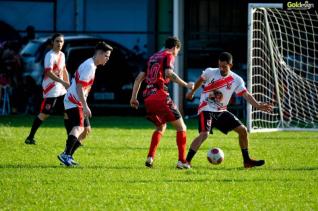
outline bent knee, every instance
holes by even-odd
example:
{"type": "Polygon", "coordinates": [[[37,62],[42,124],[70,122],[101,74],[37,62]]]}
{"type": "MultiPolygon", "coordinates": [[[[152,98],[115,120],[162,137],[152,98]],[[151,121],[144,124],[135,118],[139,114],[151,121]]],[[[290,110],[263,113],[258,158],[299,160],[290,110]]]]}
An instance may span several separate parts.
{"type": "Polygon", "coordinates": [[[166,124],[162,124],[162,125],[156,127],[156,130],[159,132],[164,133],[166,129],[167,125],[166,127],[166,124]]]}
{"type": "Polygon", "coordinates": [[[73,127],[70,133],[71,134],[77,137],[84,132],[84,127],[78,126],[74,126],[76,127],[73,127]]]}
{"type": "Polygon", "coordinates": [[[235,131],[241,136],[247,136],[248,132],[246,127],[242,125],[238,127],[238,129],[237,127],[235,131]]]}
{"type": "Polygon", "coordinates": [[[40,113],[38,116],[39,119],[43,121],[47,119],[50,115],[48,114],[40,113]]]}
{"type": "Polygon", "coordinates": [[[85,128],[84,129],[83,134],[83,138],[86,138],[91,132],[91,127],[87,127],[85,128]]]}
{"type": "Polygon", "coordinates": [[[203,131],[205,132],[200,132],[200,134],[199,134],[202,141],[206,140],[208,138],[209,134],[209,132],[203,131]]]}

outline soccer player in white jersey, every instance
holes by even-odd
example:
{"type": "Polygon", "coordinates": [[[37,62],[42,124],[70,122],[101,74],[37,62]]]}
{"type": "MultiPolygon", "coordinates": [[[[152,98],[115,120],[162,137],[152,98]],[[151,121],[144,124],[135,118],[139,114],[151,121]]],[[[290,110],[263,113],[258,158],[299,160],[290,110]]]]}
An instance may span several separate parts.
{"type": "Polygon", "coordinates": [[[67,116],[69,120],[70,126],[70,131],[67,138],[66,143],[65,151],[58,156],[58,158],[61,162],[67,166],[70,166],[78,164],[73,158],[72,155],[81,144],[91,129],[89,119],[92,115],[91,111],[88,105],[86,100],[94,81],[95,76],[95,72],[98,65],[105,65],[109,59],[112,51],[112,47],[108,45],[104,42],[99,42],[95,48],[95,53],[93,57],[88,59],[81,64],[75,74],[72,80],[71,85],[66,94],[64,100],[64,105],[67,116]]]}
{"type": "MultiPolygon", "coordinates": [[[[64,37],[61,33],[57,33],[53,35],[51,39],[53,47],[50,51],[46,53],[44,63],[44,76],[42,84],[43,92],[43,100],[41,105],[40,112],[35,119],[28,137],[26,138],[25,143],[28,144],[35,144],[34,136],[36,132],[44,120],[48,118],[50,114],[52,114],[55,108],[58,104],[62,104],[66,90],[69,86],[69,78],[67,70],[65,64],[65,55],[61,50],[63,46],[64,42],[64,37]]],[[[64,119],[64,123],[67,125],[68,123],[66,119],[64,119]]]]}
{"type": "Polygon", "coordinates": [[[268,112],[272,112],[272,104],[257,102],[255,98],[248,92],[242,78],[230,70],[232,66],[232,55],[227,52],[222,52],[219,57],[219,68],[208,68],[204,70],[202,74],[196,82],[193,91],[187,93],[186,98],[190,100],[192,99],[196,90],[203,85],[203,90],[201,94],[200,104],[198,110],[199,130],[199,134],[193,141],[188,152],[186,160],[189,164],[201,145],[208,137],[209,133],[213,133],[212,128],[216,128],[225,134],[233,130],[239,135],[239,144],[242,152],[244,168],[249,168],[264,165],[265,161],[263,160],[254,160],[249,157],[248,146],[248,133],[246,127],[231,113],[227,110],[227,106],[234,91],[239,96],[243,96],[244,99],[254,107],[262,111],[268,112]]]}

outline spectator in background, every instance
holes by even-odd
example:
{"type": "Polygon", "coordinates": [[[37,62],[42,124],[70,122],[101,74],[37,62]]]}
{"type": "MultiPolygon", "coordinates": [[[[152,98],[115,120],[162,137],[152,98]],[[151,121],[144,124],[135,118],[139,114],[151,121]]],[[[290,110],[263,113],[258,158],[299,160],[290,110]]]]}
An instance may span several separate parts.
{"type": "Polygon", "coordinates": [[[35,37],[35,28],[33,26],[29,25],[28,27],[27,25],[26,32],[27,33],[26,36],[22,37],[21,43],[22,45],[26,45],[29,41],[35,39],[36,35],[35,37]]]}
{"type": "Polygon", "coordinates": [[[11,96],[10,96],[12,107],[12,112],[15,113],[17,112],[17,107],[19,103],[17,100],[19,99],[18,92],[19,94],[20,85],[19,85],[22,80],[22,70],[21,59],[19,55],[19,53],[20,45],[18,41],[9,41],[4,45],[4,49],[3,52],[1,56],[2,78],[2,86],[9,86],[11,90],[11,96]]]}

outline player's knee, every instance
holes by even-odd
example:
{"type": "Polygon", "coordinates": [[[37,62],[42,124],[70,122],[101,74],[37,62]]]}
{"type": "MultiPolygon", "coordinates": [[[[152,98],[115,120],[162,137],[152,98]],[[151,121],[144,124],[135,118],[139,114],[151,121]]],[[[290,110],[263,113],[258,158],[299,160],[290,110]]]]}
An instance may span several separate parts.
{"type": "Polygon", "coordinates": [[[187,128],[184,122],[182,121],[180,125],[180,130],[178,131],[186,131],[187,129],[187,128]]]}
{"type": "Polygon", "coordinates": [[[85,138],[89,135],[91,131],[91,127],[88,127],[84,129],[83,135],[84,137],[82,138],[85,138]]]}
{"type": "Polygon", "coordinates": [[[82,134],[83,134],[84,130],[84,127],[78,126],[74,126],[76,127],[73,127],[70,133],[72,135],[78,137],[82,134]]]}
{"type": "Polygon", "coordinates": [[[240,136],[246,137],[248,134],[247,128],[245,126],[241,125],[238,129],[237,132],[239,135],[240,136]]]}
{"type": "Polygon", "coordinates": [[[202,142],[206,140],[208,138],[209,132],[200,132],[200,134],[199,135],[202,142]]]}
{"type": "Polygon", "coordinates": [[[47,119],[49,116],[48,114],[40,113],[38,116],[39,119],[43,121],[47,119]]]}
{"type": "Polygon", "coordinates": [[[186,129],[187,129],[185,124],[182,124],[176,128],[178,132],[179,131],[186,131],[186,129]]]}
{"type": "Polygon", "coordinates": [[[67,113],[64,113],[64,119],[68,120],[69,119],[67,113]]]}
{"type": "Polygon", "coordinates": [[[163,125],[157,126],[156,130],[161,133],[164,133],[166,129],[166,124],[161,124],[163,125]]]}

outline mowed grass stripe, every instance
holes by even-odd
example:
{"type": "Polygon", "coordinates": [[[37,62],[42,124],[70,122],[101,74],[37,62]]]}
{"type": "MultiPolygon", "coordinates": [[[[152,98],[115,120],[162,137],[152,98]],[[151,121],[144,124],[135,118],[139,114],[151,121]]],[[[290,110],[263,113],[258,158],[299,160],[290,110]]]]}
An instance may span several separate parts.
{"type": "MultiPolygon", "coordinates": [[[[318,132],[291,132],[257,133],[250,135],[250,153],[252,157],[267,160],[264,167],[246,170],[242,166],[242,160],[236,133],[231,133],[227,136],[217,131],[204,143],[192,162],[193,169],[186,171],[177,170],[175,166],[177,159],[177,149],[175,141],[175,131],[169,126],[160,144],[153,169],[149,169],[144,166],[152,132],[152,125],[141,117],[94,117],[91,122],[93,130],[84,146],[74,156],[82,165],[76,168],[67,168],[60,165],[56,157],[64,148],[66,137],[62,117],[52,117],[45,122],[39,130],[36,136],[38,144],[34,146],[25,145],[24,140],[28,133],[33,120],[32,116],[12,116],[8,117],[0,117],[0,209],[7,210],[59,210],[63,209],[72,210],[238,210],[246,209],[253,210],[299,210],[318,210],[318,132]],[[213,146],[221,147],[225,154],[225,162],[217,166],[209,164],[206,158],[206,152],[213,146]]],[[[188,147],[197,133],[196,120],[188,120],[188,147]]]]}

